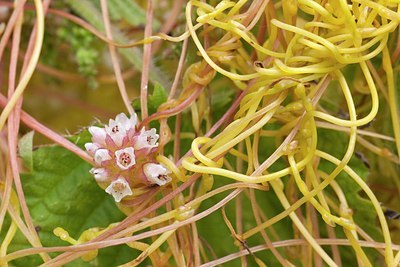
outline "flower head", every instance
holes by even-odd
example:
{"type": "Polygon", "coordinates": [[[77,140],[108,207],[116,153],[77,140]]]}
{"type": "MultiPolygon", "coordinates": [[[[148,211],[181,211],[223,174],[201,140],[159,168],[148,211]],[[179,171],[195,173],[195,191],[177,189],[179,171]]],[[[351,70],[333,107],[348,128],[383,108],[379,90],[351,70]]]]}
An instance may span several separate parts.
{"type": "Polygon", "coordinates": [[[139,132],[136,128],[137,116],[134,112],[130,117],[122,113],[115,117],[115,119],[110,119],[108,124],[102,128],[94,126],[88,128],[92,136],[92,142],[85,144],[86,151],[94,158],[94,167],[90,171],[98,183],[107,184],[106,192],[112,195],[117,203],[126,195],[132,195],[132,190],[130,186],[134,186],[138,184],[156,184],[161,186],[171,181],[171,178],[167,175],[171,172],[162,165],[153,163],[156,151],[152,148],[158,147],[158,140],[159,136],[154,128],[147,130],[143,127],[139,132]]]}
{"type": "Polygon", "coordinates": [[[160,186],[164,185],[172,180],[171,179],[168,175],[171,172],[164,166],[160,164],[150,163],[148,163],[143,166],[143,170],[146,176],[146,177],[150,183],[159,185],[160,186]]]}
{"type": "Polygon", "coordinates": [[[133,194],[131,189],[127,181],[123,177],[119,177],[118,179],[114,181],[107,187],[105,191],[109,194],[113,196],[115,201],[118,202],[120,202],[122,198],[126,197],[125,196],[131,195],[133,194]]]}

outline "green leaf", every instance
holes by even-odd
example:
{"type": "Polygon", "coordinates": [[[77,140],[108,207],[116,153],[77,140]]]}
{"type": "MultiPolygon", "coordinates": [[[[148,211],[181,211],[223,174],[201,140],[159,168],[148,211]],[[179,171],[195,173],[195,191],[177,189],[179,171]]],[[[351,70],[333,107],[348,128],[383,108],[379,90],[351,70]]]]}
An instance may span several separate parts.
{"type": "MultiPolygon", "coordinates": [[[[39,235],[43,246],[52,246],[69,245],[53,234],[53,229],[61,227],[68,231],[71,237],[78,239],[81,233],[89,228],[96,227],[106,227],[112,223],[120,221],[125,217],[116,206],[111,196],[105,193],[96,183],[92,175],[88,172],[91,166],[87,163],[69,151],[59,146],[44,146],[33,152],[33,169],[31,173],[22,175],[22,182],[28,206],[32,216],[34,224],[39,229],[39,235]]],[[[101,249],[98,257],[91,263],[86,263],[79,259],[73,262],[70,266],[88,266],[94,264],[98,266],[115,266],[133,259],[132,250],[125,246],[101,249]]],[[[13,262],[17,266],[36,266],[41,263],[39,257],[28,257],[13,262]]],[[[10,246],[10,252],[29,246],[20,234],[10,246]]],[[[86,140],[88,135],[86,131],[74,138],[81,146],[86,140]]]]}
{"type": "MultiPolygon", "coordinates": [[[[218,257],[222,257],[238,251],[239,249],[234,243],[236,240],[231,234],[222,216],[221,210],[218,210],[196,223],[198,229],[199,235],[205,239],[209,243],[212,250],[218,257]]],[[[256,190],[255,194],[258,203],[263,203],[260,206],[269,219],[283,211],[282,206],[272,190],[268,191],[260,191],[256,190]]],[[[245,193],[241,193],[242,205],[241,209],[244,232],[255,226],[254,216],[250,201],[245,193]]],[[[289,239],[294,234],[290,227],[291,223],[290,218],[285,218],[269,227],[276,229],[282,239],[289,239]]],[[[268,265],[266,266],[281,266],[269,249],[255,255],[268,265]]],[[[203,202],[201,206],[201,211],[209,208],[231,192],[231,191],[213,197],[203,202]]],[[[226,207],[226,212],[227,216],[235,228],[235,220],[235,204],[233,199],[226,207]]],[[[247,245],[250,247],[266,243],[260,235],[256,235],[246,240],[247,245]]],[[[231,182],[227,179],[219,176],[214,176],[215,180],[214,188],[219,187],[231,182]]],[[[241,266],[240,258],[229,262],[226,266],[238,267],[241,266]]],[[[250,266],[257,266],[252,256],[246,256],[250,266]]],[[[281,250],[283,257],[287,257],[286,252],[281,250]]],[[[210,260],[212,260],[212,253],[209,253],[210,260]]]]}
{"type": "Polygon", "coordinates": [[[148,100],[149,101],[148,104],[150,110],[152,110],[156,111],[159,106],[167,100],[167,93],[165,89],[161,84],[155,82],[153,91],[151,95],[149,95],[148,100]]]}
{"type": "Polygon", "coordinates": [[[23,136],[19,141],[18,144],[18,151],[19,155],[23,160],[28,171],[28,172],[32,171],[33,167],[33,157],[32,153],[33,149],[33,141],[34,131],[31,131],[23,136]]]}
{"type": "MultiPolygon", "coordinates": [[[[146,24],[146,12],[137,4],[133,1],[129,0],[109,0],[108,5],[110,9],[111,12],[112,9],[114,14],[118,14],[119,19],[124,19],[130,24],[133,26],[144,25],[146,24]]],[[[160,27],[160,23],[157,19],[153,19],[153,28],[154,30],[160,27]]]]}
{"type": "MultiPolygon", "coordinates": [[[[163,103],[167,101],[168,94],[164,87],[159,83],[155,83],[154,86],[153,92],[148,97],[148,110],[150,114],[156,112],[159,106],[163,103]]],[[[140,99],[135,99],[132,103],[133,108],[137,111],[140,111],[141,108],[140,103],[140,99]]]]}
{"type": "Polygon", "coordinates": [[[212,98],[211,103],[213,110],[215,110],[218,112],[224,112],[224,110],[226,110],[227,105],[231,103],[234,97],[234,94],[235,92],[226,88],[220,88],[222,89],[213,92],[212,94],[212,98]]]}
{"type": "MultiPolygon", "coordinates": [[[[111,20],[120,21],[125,21],[132,26],[136,27],[146,25],[146,11],[139,5],[133,1],[129,0],[108,0],[107,2],[111,20]]],[[[155,32],[160,27],[160,23],[158,19],[153,17],[152,25],[155,32]]],[[[93,2],[100,10],[100,1],[93,1],[93,2]]]]}

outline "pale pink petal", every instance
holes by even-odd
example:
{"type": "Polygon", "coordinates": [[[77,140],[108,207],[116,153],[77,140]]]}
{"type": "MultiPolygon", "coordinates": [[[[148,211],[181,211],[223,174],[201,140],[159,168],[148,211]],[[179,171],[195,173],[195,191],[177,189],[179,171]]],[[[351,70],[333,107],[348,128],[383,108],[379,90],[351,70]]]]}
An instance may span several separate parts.
{"type": "Polygon", "coordinates": [[[122,198],[123,198],[128,195],[132,195],[133,194],[131,189],[128,183],[123,177],[119,177],[118,179],[114,181],[107,187],[105,191],[109,194],[113,196],[116,202],[120,202],[122,198]]]}
{"type": "Polygon", "coordinates": [[[102,162],[105,161],[110,160],[111,158],[107,149],[99,149],[95,152],[94,159],[96,164],[101,165],[102,162]]]}
{"type": "Polygon", "coordinates": [[[90,173],[94,175],[94,179],[95,178],[97,182],[103,182],[107,181],[109,177],[108,178],[108,173],[106,169],[104,168],[92,168],[90,171],[90,173]]]}
{"type": "Polygon", "coordinates": [[[119,124],[127,131],[128,131],[131,129],[135,129],[135,128],[137,121],[137,117],[136,113],[133,113],[129,119],[124,113],[121,113],[117,115],[115,121],[119,124]]]}
{"type": "Polygon", "coordinates": [[[126,131],[128,131],[131,127],[132,129],[132,127],[131,123],[129,119],[124,113],[121,113],[116,116],[116,122],[126,131]]]}
{"type": "Polygon", "coordinates": [[[104,128],[96,127],[97,126],[92,126],[88,129],[92,136],[92,140],[95,144],[96,143],[103,145],[105,144],[106,132],[104,128]]]}
{"type": "Polygon", "coordinates": [[[117,146],[121,146],[123,142],[123,140],[126,135],[126,131],[123,125],[122,124],[111,119],[110,119],[109,123],[110,124],[105,126],[105,130],[106,132],[112,139],[117,146]]]}
{"type": "Polygon", "coordinates": [[[134,113],[132,114],[131,115],[130,120],[131,128],[135,129],[138,119],[137,120],[137,115],[138,114],[134,113]]]}
{"type": "Polygon", "coordinates": [[[94,155],[97,149],[98,150],[100,148],[97,144],[93,143],[87,143],[86,142],[85,147],[88,153],[92,156],[94,156],[94,155]]]}

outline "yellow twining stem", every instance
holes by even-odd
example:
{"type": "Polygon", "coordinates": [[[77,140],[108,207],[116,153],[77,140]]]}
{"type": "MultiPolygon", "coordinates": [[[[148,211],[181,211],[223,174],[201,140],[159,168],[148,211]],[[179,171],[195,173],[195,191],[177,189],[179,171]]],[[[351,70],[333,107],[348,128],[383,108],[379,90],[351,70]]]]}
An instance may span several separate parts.
{"type": "MultiPolygon", "coordinates": [[[[304,237],[312,247],[325,262],[330,266],[337,266],[336,264],[330,257],[322,248],[307,230],[298,217],[293,211],[289,215],[293,222],[304,237]]],[[[273,182],[272,180],[271,185],[274,191],[281,203],[284,208],[287,209],[291,206],[287,199],[280,186],[274,181],[273,182]]]]}
{"type": "MultiPolygon", "coordinates": [[[[377,213],[379,221],[381,225],[382,230],[386,246],[385,251],[385,256],[386,262],[388,266],[396,266],[394,264],[392,244],[389,230],[386,219],[383,212],[380,204],[376,197],[372,191],[369,187],[362,179],[362,178],[349,167],[346,165],[343,169],[364,191],[371,201],[377,213]]],[[[337,166],[340,162],[338,159],[329,154],[322,151],[317,150],[316,155],[333,163],[337,166]]]]}
{"type": "MultiPolygon", "coordinates": [[[[323,219],[328,225],[333,226],[334,226],[333,222],[338,224],[349,230],[354,230],[357,228],[356,227],[353,222],[349,221],[348,219],[335,216],[330,213],[324,208],[322,206],[319,202],[317,202],[315,198],[311,198],[310,201],[311,203],[317,210],[321,215],[323,219]]],[[[305,195],[309,192],[306,185],[301,178],[298,170],[296,167],[296,163],[292,155],[289,155],[288,157],[290,165],[291,165],[293,175],[298,186],[301,192],[305,195]]]]}

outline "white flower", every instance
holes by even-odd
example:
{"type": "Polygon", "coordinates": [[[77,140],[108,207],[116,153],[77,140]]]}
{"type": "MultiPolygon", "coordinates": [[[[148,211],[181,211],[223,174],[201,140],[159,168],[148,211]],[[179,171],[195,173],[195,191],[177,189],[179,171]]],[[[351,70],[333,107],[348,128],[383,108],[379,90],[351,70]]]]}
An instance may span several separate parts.
{"type": "Polygon", "coordinates": [[[171,179],[168,175],[170,171],[162,165],[153,163],[148,163],[143,166],[143,169],[146,176],[149,182],[156,184],[160,186],[164,185],[172,180],[171,179]]]}
{"type": "Polygon", "coordinates": [[[149,129],[151,130],[146,131],[142,128],[137,140],[135,144],[135,149],[140,150],[138,149],[147,148],[153,148],[158,146],[157,139],[158,141],[159,136],[160,135],[156,134],[156,130],[155,128],[149,129]]]}
{"type": "Polygon", "coordinates": [[[115,152],[116,160],[117,165],[123,170],[126,170],[133,166],[136,163],[135,158],[134,149],[133,147],[129,147],[127,148],[126,148],[118,150],[115,152]]]}
{"type": "Polygon", "coordinates": [[[121,146],[123,141],[123,139],[126,135],[126,131],[124,127],[120,124],[110,119],[110,121],[109,125],[107,125],[106,124],[105,129],[107,133],[111,138],[117,146],[121,146]]]}
{"type": "Polygon", "coordinates": [[[125,129],[127,131],[130,129],[134,129],[136,125],[137,121],[137,117],[136,113],[132,114],[130,118],[127,117],[124,113],[120,113],[120,114],[116,116],[116,122],[121,124],[125,129]]]}
{"type": "Polygon", "coordinates": [[[105,130],[107,133],[112,139],[117,146],[121,146],[124,138],[129,130],[130,129],[135,129],[136,124],[137,120],[137,116],[134,112],[134,115],[133,113],[130,119],[123,113],[121,113],[117,115],[115,120],[111,119],[109,121],[109,125],[105,125],[105,130]]]}
{"type": "Polygon", "coordinates": [[[113,196],[116,202],[120,202],[122,198],[123,198],[128,195],[132,195],[133,194],[131,189],[128,183],[123,177],[119,177],[119,178],[111,183],[105,190],[107,193],[113,196]]]}
{"type": "Polygon", "coordinates": [[[102,162],[105,161],[110,160],[111,158],[107,149],[99,149],[95,152],[94,159],[96,164],[101,165],[102,162]]]}
{"type": "Polygon", "coordinates": [[[86,142],[85,147],[88,153],[92,156],[94,156],[95,152],[100,148],[97,144],[93,143],[87,143],[86,142]]]}
{"type": "Polygon", "coordinates": [[[92,141],[95,143],[102,144],[100,145],[105,145],[106,133],[106,131],[102,128],[94,126],[92,126],[88,129],[92,136],[92,141]]]}
{"type": "Polygon", "coordinates": [[[95,178],[97,182],[105,182],[109,177],[108,178],[108,173],[106,169],[102,168],[92,168],[89,172],[94,175],[94,179],[95,178]]]}

